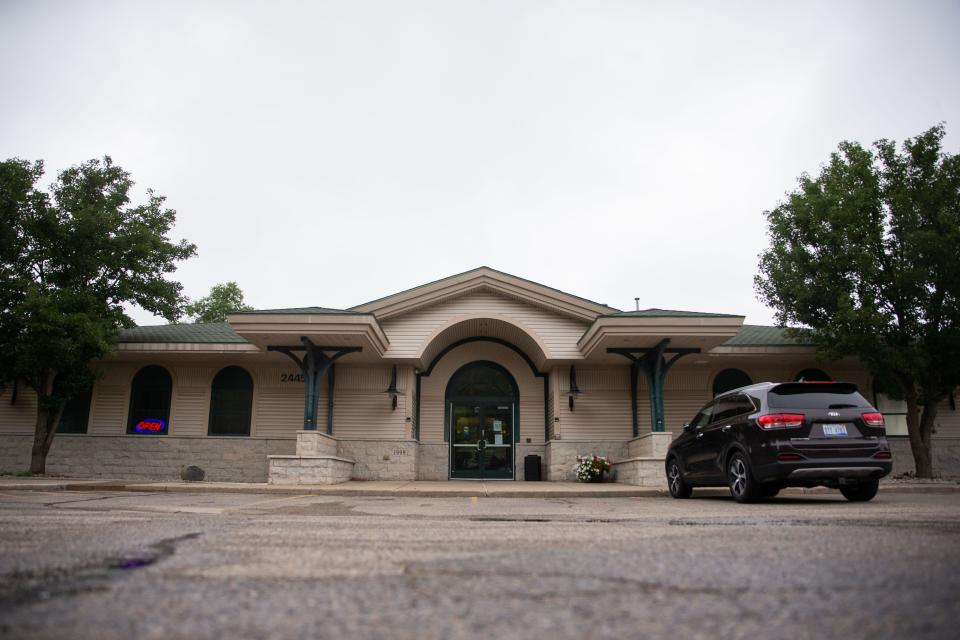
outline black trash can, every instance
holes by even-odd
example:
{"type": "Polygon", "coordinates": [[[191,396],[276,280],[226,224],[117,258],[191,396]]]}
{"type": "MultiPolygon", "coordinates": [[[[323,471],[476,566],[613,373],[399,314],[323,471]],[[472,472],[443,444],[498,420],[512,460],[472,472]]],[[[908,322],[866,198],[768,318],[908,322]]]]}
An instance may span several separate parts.
{"type": "Polygon", "coordinates": [[[524,473],[526,481],[542,481],[541,470],[541,457],[538,455],[527,455],[524,459],[524,473]]]}

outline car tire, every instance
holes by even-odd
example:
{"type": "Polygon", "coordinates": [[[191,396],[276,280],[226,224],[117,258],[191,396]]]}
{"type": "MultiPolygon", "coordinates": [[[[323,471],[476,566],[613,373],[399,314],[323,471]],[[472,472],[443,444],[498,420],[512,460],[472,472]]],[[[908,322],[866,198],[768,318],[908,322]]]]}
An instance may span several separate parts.
{"type": "Polygon", "coordinates": [[[779,493],[781,489],[780,485],[774,484],[762,484],[759,489],[759,497],[766,499],[770,499],[776,497],[779,493]]]}
{"type": "Polygon", "coordinates": [[[750,470],[749,464],[746,458],[743,454],[738,452],[731,457],[727,465],[727,469],[728,485],[732,496],[737,502],[744,503],[749,503],[754,501],[758,498],[759,492],[759,487],[750,470]]]}
{"type": "Polygon", "coordinates": [[[667,478],[669,491],[671,496],[676,499],[684,499],[688,498],[692,495],[693,489],[684,479],[678,462],[676,458],[671,458],[667,465],[667,478]]]}
{"type": "Polygon", "coordinates": [[[878,491],[879,485],[878,479],[851,485],[840,485],[840,491],[847,500],[853,502],[864,502],[869,501],[875,497],[878,491]]]}

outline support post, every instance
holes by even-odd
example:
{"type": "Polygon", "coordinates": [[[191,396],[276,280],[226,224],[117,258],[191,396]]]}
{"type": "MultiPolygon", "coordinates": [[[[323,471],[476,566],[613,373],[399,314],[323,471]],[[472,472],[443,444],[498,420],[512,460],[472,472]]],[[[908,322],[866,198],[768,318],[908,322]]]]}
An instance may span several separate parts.
{"type": "Polygon", "coordinates": [[[621,355],[631,360],[631,400],[634,437],[639,436],[637,396],[639,372],[643,373],[647,382],[651,414],[651,432],[664,432],[665,428],[663,385],[667,374],[678,359],[685,355],[700,352],[700,348],[668,348],[670,339],[664,338],[653,348],[608,348],[607,352],[621,355]],[[663,356],[667,353],[674,354],[668,362],[663,356]]]}
{"type": "MultiPolygon", "coordinates": [[[[317,429],[317,408],[320,382],[325,372],[331,369],[335,361],[348,354],[362,351],[362,347],[323,347],[314,345],[309,338],[302,336],[301,341],[302,346],[268,346],[267,350],[282,353],[289,357],[298,365],[304,378],[305,384],[304,430],[313,431],[317,429]],[[304,351],[304,355],[300,359],[294,352],[304,351]]],[[[330,391],[328,395],[328,410],[327,425],[328,433],[332,432],[333,401],[332,371],[328,381],[330,391]]]]}
{"type": "Polygon", "coordinates": [[[327,406],[326,431],[329,436],[333,434],[334,397],[335,385],[335,363],[331,363],[327,373],[327,406]]]}

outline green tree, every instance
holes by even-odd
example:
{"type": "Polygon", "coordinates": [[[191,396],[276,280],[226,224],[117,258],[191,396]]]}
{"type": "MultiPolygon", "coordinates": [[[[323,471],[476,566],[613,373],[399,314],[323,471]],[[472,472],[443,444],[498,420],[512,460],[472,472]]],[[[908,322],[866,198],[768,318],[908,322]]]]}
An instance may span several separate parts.
{"type": "Polygon", "coordinates": [[[121,328],[135,325],[123,308],[130,303],[172,320],[179,316],[185,301],[179,283],[164,278],[176,268],[175,262],[195,255],[195,246],[184,241],[171,242],[167,236],[175,221],[175,211],[163,207],[164,198],[148,190],[145,204],[131,205],[130,193],[133,183],[128,174],[106,157],[62,170],[48,192],[36,187],[43,173],[43,163],[12,159],[0,163],[0,380],[22,382],[37,393],[38,405],[30,471],[37,474],[45,472],[45,463],[66,400],[90,388],[94,378],[91,363],[109,353],[121,328]]]}
{"type": "Polygon", "coordinates": [[[231,281],[213,286],[209,295],[188,304],[184,310],[194,323],[222,322],[228,314],[239,311],[247,311],[254,310],[251,306],[244,304],[244,295],[236,282],[231,281]]]}
{"type": "Polygon", "coordinates": [[[829,357],[857,356],[886,391],[906,401],[909,438],[919,477],[933,477],[931,438],[938,406],[960,383],[960,157],[942,151],[943,124],[903,143],[901,153],[894,142],[882,139],[868,149],[854,142],[842,142],[815,179],[805,174],[799,178],[799,187],[767,215],[770,246],[760,255],[759,274],[754,281],[760,298],[774,309],[781,325],[808,328],[822,353],[829,357]]]}

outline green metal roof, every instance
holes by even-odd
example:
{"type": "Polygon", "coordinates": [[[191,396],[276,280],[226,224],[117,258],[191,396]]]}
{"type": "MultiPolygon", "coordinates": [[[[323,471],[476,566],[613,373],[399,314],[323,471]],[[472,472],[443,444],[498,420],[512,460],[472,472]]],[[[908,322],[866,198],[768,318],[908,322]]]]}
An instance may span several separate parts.
{"type": "Polygon", "coordinates": [[[323,315],[370,315],[370,314],[353,311],[313,306],[310,307],[285,308],[275,309],[266,309],[241,312],[235,312],[236,315],[251,314],[274,314],[281,315],[285,314],[292,315],[302,314],[323,315]]]}
{"type": "Polygon", "coordinates": [[[738,346],[742,347],[749,346],[814,346],[810,340],[803,337],[795,338],[787,336],[785,328],[779,327],[756,325],[743,325],[737,335],[724,342],[722,346],[738,346]]]}
{"type": "Polygon", "coordinates": [[[191,324],[178,324],[136,327],[123,330],[120,335],[118,342],[123,343],[203,343],[212,344],[245,343],[249,342],[240,336],[225,322],[219,323],[191,324]]]}
{"type": "Polygon", "coordinates": [[[735,318],[744,317],[740,315],[676,310],[668,310],[653,308],[650,309],[620,312],[611,314],[607,314],[603,317],[674,317],[679,318],[686,317],[735,318]]]}

